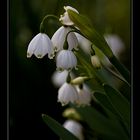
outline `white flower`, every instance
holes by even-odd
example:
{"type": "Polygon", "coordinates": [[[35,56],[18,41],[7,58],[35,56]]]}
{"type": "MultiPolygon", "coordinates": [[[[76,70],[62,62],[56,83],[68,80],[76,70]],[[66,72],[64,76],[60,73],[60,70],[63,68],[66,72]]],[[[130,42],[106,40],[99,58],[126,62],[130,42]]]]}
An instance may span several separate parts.
{"type": "Polygon", "coordinates": [[[90,104],[92,97],[90,92],[87,87],[83,86],[83,88],[81,89],[78,87],[76,87],[78,94],[77,106],[78,105],[83,106],[87,105],[91,105],[90,104]]]}
{"type": "Polygon", "coordinates": [[[105,36],[104,34],[105,40],[106,40],[108,44],[111,48],[115,55],[119,58],[120,54],[125,48],[124,44],[119,36],[114,34],[106,34],[105,36]]]}
{"type": "Polygon", "coordinates": [[[83,51],[87,53],[88,54],[90,54],[90,51],[92,43],[87,39],[81,35],[77,33],[75,33],[76,36],[78,40],[79,45],[83,51]]]}
{"type": "Polygon", "coordinates": [[[79,14],[79,12],[74,8],[70,6],[64,6],[64,8],[66,12],[62,15],[60,15],[60,19],[59,19],[63,25],[71,26],[75,24],[70,20],[67,10],[71,10],[79,14]]]}
{"type": "Polygon", "coordinates": [[[73,52],[68,50],[62,50],[59,52],[58,53],[56,57],[56,65],[58,70],[61,69],[59,70],[64,70],[65,69],[69,70],[75,67],[76,68],[77,63],[77,59],[73,52]]]}
{"type": "Polygon", "coordinates": [[[71,102],[72,103],[76,103],[78,99],[78,94],[76,88],[72,85],[68,83],[64,83],[60,88],[58,91],[58,102],[61,102],[62,105],[65,105],[71,102]]]}
{"type": "MultiPolygon", "coordinates": [[[[68,71],[66,70],[62,71],[61,72],[59,71],[55,71],[52,76],[52,80],[51,78],[53,84],[55,85],[53,86],[59,87],[63,85],[66,81],[68,75],[68,71]]],[[[71,71],[70,75],[73,79],[74,77],[74,75],[71,71]]]]}
{"type": "Polygon", "coordinates": [[[57,71],[55,71],[52,76],[52,80],[53,84],[57,87],[59,87],[66,82],[66,79],[68,75],[68,71],[66,70],[65,70],[61,72],[57,71]]]}
{"type": "MultiPolygon", "coordinates": [[[[71,29],[70,27],[65,27],[63,26],[61,27],[56,31],[52,37],[51,41],[52,41],[54,47],[54,51],[58,51],[63,49],[63,47],[67,33],[72,30],[71,29]]],[[[68,50],[72,50],[72,49],[77,47],[78,45],[78,41],[75,34],[72,32],[71,31],[68,35],[67,39],[68,43],[68,50]]]]}
{"type": "Polygon", "coordinates": [[[84,137],[82,132],[83,130],[83,128],[81,124],[73,120],[66,120],[63,125],[64,127],[65,128],[78,138],[80,140],[84,140],[84,137]]]}
{"type": "Polygon", "coordinates": [[[36,35],[31,41],[28,46],[27,55],[28,59],[29,58],[34,54],[37,58],[43,58],[47,53],[50,59],[51,56],[53,45],[49,37],[44,33],[40,33],[36,35]]]}
{"type": "Polygon", "coordinates": [[[91,62],[94,67],[98,69],[99,68],[101,68],[101,64],[99,59],[97,55],[93,55],[92,57],[91,55],[91,62]]]}

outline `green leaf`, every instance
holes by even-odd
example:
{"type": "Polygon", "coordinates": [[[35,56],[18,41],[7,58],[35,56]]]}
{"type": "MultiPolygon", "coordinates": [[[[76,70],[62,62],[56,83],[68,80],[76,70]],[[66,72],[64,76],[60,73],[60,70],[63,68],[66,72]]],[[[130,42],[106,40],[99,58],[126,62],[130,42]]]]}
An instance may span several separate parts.
{"type": "Polygon", "coordinates": [[[128,101],[121,93],[110,86],[106,84],[105,83],[104,87],[106,94],[110,100],[110,101],[115,109],[117,110],[126,121],[130,126],[130,103],[128,101]]]}
{"type": "Polygon", "coordinates": [[[43,114],[42,115],[43,121],[58,135],[61,139],[66,140],[78,140],[78,138],[77,138],[70,132],[66,129],[60,124],[55,120],[47,115],[43,114]]]}
{"type": "Polygon", "coordinates": [[[89,40],[107,56],[109,60],[117,69],[128,82],[130,83],[130,73],[124,65],[122,65],[114,55],[112,51],[106,41],[103,36],[98,33],[91,24],[89,20],[86,17],[71,10],[68,10],[68,13],[70,18],[74,23],[75,26],[79,28],[84,37],[85,37],[89,40]]]}
{"type": "Polygon", "coordinates": [[[94,95],[99,102],[105,107],[111,111],[112,113],[116,114],[116,110],[115,112],[114,108],[106,95],[106,94],[98,92],[94,92],[94,95]]]}
{"type": "Polygon", "coordinates": [[[94,108],[88,106],[86,107],[76,108],[76,109],[82,117],[92,130],[93,130],[100,136],[104,139],[111,140],[120,140],[120,139],[124,140],[128,140],[128,137],[118,121],[113,119],[112,121],[111,119],[104,116],[99,111],[94,108]]]}
{"type": "MultiPolygon", "coordinates": [[[[129,136],[130,134],[130,128],[129,123],[128,125],[124,119],[123,119],[121,115],[118,111],[117,109],[116,111],[116,107],[115,109],[112,103],[109,99],[106,94],[98,92],[95,92],[94,95],[96,98],[105,109],[109,109],[118,119],[119,121],[120,119],[121,124],[122,124],[124,129],[129,136]]],[[[108,110],[107,113],[109,116],[110,117],[114,119],[114,117],[108,110]]]]}
{"type": "Polygon", "coordinates": [[[96,31],[93,27],[90,21],[86,17],[71,10],[66,11],[68,12],[70,18],[74,23],[75,26],[78,27],[83,35],[92,42],[101,50],[102,50],[105,55],[109,58],[113,56],[112,50],[110,48],[105,40],[103,36],[102,36],[97,32],[96,31]]]}

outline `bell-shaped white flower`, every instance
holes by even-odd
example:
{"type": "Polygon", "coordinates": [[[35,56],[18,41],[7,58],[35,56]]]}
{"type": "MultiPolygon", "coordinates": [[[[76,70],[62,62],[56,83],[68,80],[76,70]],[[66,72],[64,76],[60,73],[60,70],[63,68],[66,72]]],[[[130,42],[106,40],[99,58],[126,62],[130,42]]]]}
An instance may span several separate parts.
{"type": "Polygon", "coordinates": [[[76,88],[72,85],[66,82],[60,87],[60,89],[58,91],[58,102],[59,102],[63,105],[65,105],[71,102],[72,103],[76,103],[78,99],[78,94],[76,88]]]}
{"type": "Polygon", "coordinates": [[[36,35],[31,41],[28,46],[27,53],[27,57],[30,58],[33,54],[38,58],[43,58],[47,53],[50,59],[51,58],[52,48],[53,50],[53,45],[49,37],[44,33],[40,33],[36,35]]]}
{"type": "Polygon", "coordinates": [[[70,70],[75,67],[76,69],[77,63],[77,59],[73,52],[69,50],[62,50],[59,52],[58,53],[56,57],[56,65],[58,70],[62,70],[67,69],[65,70],[70,70]]]}
{"type": "Polygon", "coordinates": [[[68,75],[68,71],[66,70],[65,70],[61,72],[59,71],[55,71],[52,76],[52,83],[57,87],[59,87],[66,82],[66,79],[68,75]]]}
{"type": "Polygon", "coordinates": [[[71,10],[79,14],[79,12],[74,8],[70,6],[64,6],[64,8],[66,12],[62,15],[60,15],[60,19],[59,19],[62,24],[65,25],[70,26],[74,25],[74,24],[69,17],[67,10],[71,10]]]}
{"type": "Polygon", "coordinates": [[[78,96],[77,105],[82,106],[90,105],[90,104],[92,97],[90,92],[86,86],[84,85],[82,89],[78,87],[76,87],[78,94],[78,96]]]}
{"type": "Polygon", "coordinates": [[[87,39],[83,36],[77,33],[75,33],[76,36],[78,40],[78,43],[80,47],[85,53],[90,54],[90,51],[92,43],[87,39]]]}
{"type": "Polygon", "coordinates": [[[82,133],[83,129],[83,128],[81,124],[74,120],[66,120],[63,125],[64,127],[65,128],[78,138],[80,140],[84,140],[83,131],[82,133]]]}
{"type": "MultiPolygon", "coordinates": [[[[67,33],[72,30],[71,29],[70,27],[65,27],[63,26],[59,28],[54,34],[51,39],[52,42],[54,47],[54,51],[59,51],[63,49],[64,44],[66,37],[67,33]]],[[[78,41],[75,34],[72,32],[71,31],[68,35],[67,39],[68,45],[68,50],[72,50],[72,49],[77,47],[78,45],[78,41]]]]}
{"type": "MultiPolygon", "coordinates": [[[[66,70],[62,71],[55,71],[53,74],[51,79],[53,84],[55,85],[53,86],[59,87],[63,85],[66,81],[68,75],[68,71],[66,70]]],[[[74,75],[71,71],[70,75],[73,79],[74,77],[74,75]]]]}

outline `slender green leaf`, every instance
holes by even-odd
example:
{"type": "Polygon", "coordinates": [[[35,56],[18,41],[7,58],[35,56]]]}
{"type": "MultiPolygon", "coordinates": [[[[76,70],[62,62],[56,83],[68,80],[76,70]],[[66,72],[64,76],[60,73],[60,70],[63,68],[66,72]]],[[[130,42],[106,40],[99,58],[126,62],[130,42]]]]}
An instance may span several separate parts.
{"type": "Polygon", "coordinates": [[[105,83],[104,88],[106,93],[111,102],[114,107],[121,115],[127,122],[129,125],[130,123],[130,103],[128,101],[121,93],[110,86],[106,84],[105,83]]]}
{"type": "Polygon", "coordinates": [[[126,134],[118,121],[112,120],[111,119],[104,116],[97,110],[91,107],[84,107],[82,108],[76,108],[76,109],[81,115],[85,121],[90,127],[92,129],[96,132],[103,138],[105,138],[109,140],[128,140],[128,138],[127,134],[126,134]]]}
{"type": "Polygon", "coordinates": [[[111,116],[111,119],[114,119],[113,113],[120,121],[123,126],[124,129],[129,136],[130,134],[130,127],[128,123],[127,125],[127,123],[121,115],[112,104],[112,103],[107,96],[108,95],[99,92],[95,92],[94,95],[96,98],[104,108],[107,112],[105,112],[109,115],[110,118],[111,116]],[[110,110],[113,114],[110,113],[110,112],[106,110],[106,108],[110,110]]]}
{"type": "Polygon", "coordinates": [[[130,73],[126,68],[124,65],[122,65],[114,55],[112,51],[106,41],[103,36],[98,33],[93,27],[90,22],[86,17],[71,10],[68,10],[68,13],[70,18],[74,23],[76,27],[78,27],[83,35],[84,36],[89,40],[95,44],[95,46],[101,50],[108,58],[109,60],[116,68],[129,83],[130,83],[130,73]]]}
{"type": "Polygon", "coordinates": [[[84,16],[80,14],[78,14],[75,12],[71,10],[68,10],[68,13],[70,18],[74,23],[76,27],[78,27],[85,37],[89,39],[92,42],[100,49],[102,50],[105,55],[109,58],[112,56],[113,56],[112,50],[110,48],[105,40],[103,36],[102,36],[97,32],[96,31],[93,27],[89,20],[84,16]]]}
{"type": "Polygon", "coordinates": [[[94,92],[94,95],[99,102],[105,107],[111,111],[112,113],[117,114],[115,110],[114,109],[114,108],[106,95],[106,94],[98,92],[94,92]]]}
{"type": "Polygon", "coordinates": [[[58,135],[61,139],[66,140],[78,140],[78,138],[77,138],[71,133],[60,124],[55,120],[47,115],[43,114],[42,117],[45,123],[58,135]]]}

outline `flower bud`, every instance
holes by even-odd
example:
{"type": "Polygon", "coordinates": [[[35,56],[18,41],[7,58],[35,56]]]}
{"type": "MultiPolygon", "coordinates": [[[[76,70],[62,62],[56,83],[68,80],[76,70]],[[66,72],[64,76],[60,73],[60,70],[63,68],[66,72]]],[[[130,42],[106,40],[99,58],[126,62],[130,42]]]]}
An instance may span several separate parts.
{"type": "Polygon", "coordinates": [[[79,85],[83,83],[84,81],[89,79],[89,77],[85,77],[87,76],[83,77],[78,77],[72,80],[71,79],[71,84],[75,85],[79,85]]]}
{"type": "Polygon", "coordinates": [[[74,108],[68,108],[63,112],[62,116],[63,114],[63,118],[64,117],[71,119],[77,120],[81,120],[81,117],[78,113],[74,108]]]}
{"type": "Polygon", "coordinates": [[[91,55],[91,62],[94,67],[98,69],[99,69],[101,68],[101,64],[99,59],[97,55],[93,55],[92,57],[91,55]]]}
{"type": "Polygon", "coordinates": [[[77,13],[79,13],[76,9],[70,6],[64,6],[64,8],[66,12],[62,15],[61,14],[59,21],[60,19],[60,22],[64,25],[70,26],[74,25],[74,24],[69,17],[67,10],[71,10],[77,13]]]}

